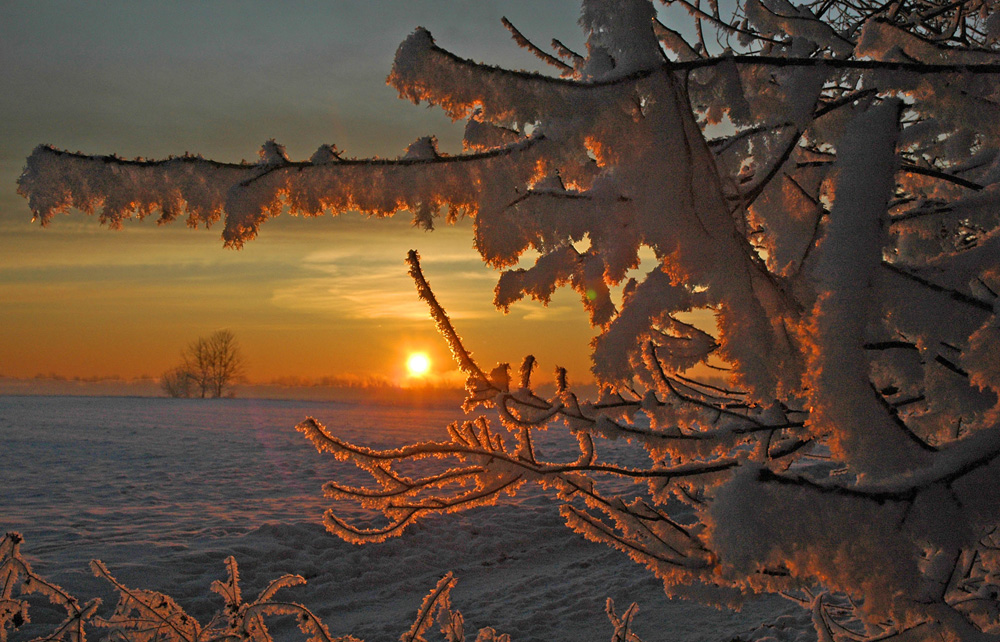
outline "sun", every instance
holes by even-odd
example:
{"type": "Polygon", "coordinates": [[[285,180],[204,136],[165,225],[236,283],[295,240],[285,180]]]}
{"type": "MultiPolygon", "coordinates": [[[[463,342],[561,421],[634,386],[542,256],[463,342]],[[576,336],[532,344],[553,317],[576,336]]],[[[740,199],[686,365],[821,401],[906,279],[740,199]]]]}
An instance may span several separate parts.
{"type": "Polygon", "coordinates": [[[407,359],[406,366],[409,375],[416,377],[425,375],[430,371],[431,363],[430,359],[426,353],[421,352],[417,352],[409,355],[407,359]]]}

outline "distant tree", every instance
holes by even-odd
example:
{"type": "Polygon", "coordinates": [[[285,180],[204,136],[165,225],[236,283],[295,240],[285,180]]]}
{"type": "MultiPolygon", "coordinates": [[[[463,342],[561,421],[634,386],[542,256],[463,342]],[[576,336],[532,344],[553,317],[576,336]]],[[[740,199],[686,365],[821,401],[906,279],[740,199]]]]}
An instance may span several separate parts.
{"type": "Polygon", "coordinates": [[[240,347],[233,333],[228,330],[220,330],[211,335],[208,339],[209,371],[208,381],[210,394],[215,397],[221,397],[243,376],[245,367],[245,360],[240,347]]]}
{"type": "Polygon", "coordinates": [[[190,344],[182,353],[182,364],[161,376],[161,386],[170,397],[222,397],[231,386],[244,372],[245,360],[234,334],[228,330],[220,330],[207,337],[200,338],[190,344]]]}
{"type": "Polygon", "coordinates": [[[372,474],[370,488],[327,483],[326,494],[383,510],[386,523],[357,525],[330,511],[326,527],[349,541],[370,542],[396,535],[424,516],[493,503],[528,482],[553,490],[569,528],[624,552],[656,574],[669,594],[734,606],[753,593],[776,592],[810,609],[820,641],[997,640],[1000,635],[1000,88],[1000,17],[994,0],[740,0],[736,2],[583,0],[584,53],[553,42],[554,55],[541,50],[508,23],[517,42],[553,65],[558,77],[480,65],[441,49],[426,29],[418,29],[399,47],[389,81],[404,98],[437,104],[455,119],[466,119],[466,154],[439,154],[433,136],[419,139],[397,160],[348,158],[324,144],[306,161],[292,161],[274,140],[265,144],[256,164],[225,164],[193,156],[155,161],[75,154],[42,145],[30,157],[19,187],[41,222],[75,205],[112,225],[159,210],[165,222],[186,213],[192,226],[225,217],[224,242],[236,248],[255,237],[262,223],[286,209],[306,215],[357,210],[381,216],[407,209],[427,229],[441,212],[475,217],[474,244],[489,265],[502,269],[494,300],[502,309],[527,296],[547,303],[557,286],[576,289],[595,329],[592,371],[605,389],[595,401],[578,400],[559,371],[556,395],[544,396],[532,385],[533,357],[513,377],[505,364],[485,370],[471,358],[410,255],[411,273],[468,379],[468,408],[491,407],[503,426],[485,416],[449,427],[449,440],[380,451],[345,443],[312,419],[299,426],[314,443],[372,474]],[[576,452],[554,460],[537,446],[537,432],[562,425],[576,452]],[[441,468],[414,478],[412,462],[435,459],[441,468]],[[690,323],[697,309],[714,314],[715,328],[690,323]],[[640,249],[655,255],[655,265],[640,272],[640,249]],[[608,441],[632,445],[631,457],[620,457],[608,441]],[[724,384],[703,375],[713,369],[726,375],[724,384]]]}

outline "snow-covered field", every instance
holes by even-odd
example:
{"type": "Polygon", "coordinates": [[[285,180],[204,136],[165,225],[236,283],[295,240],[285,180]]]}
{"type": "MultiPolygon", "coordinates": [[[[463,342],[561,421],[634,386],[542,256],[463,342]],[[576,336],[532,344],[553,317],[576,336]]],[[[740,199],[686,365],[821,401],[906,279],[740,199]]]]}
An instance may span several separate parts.
{"type": "MultiPolygon", "coordinates": [[[[424,595],[450,570],[459,578],[452,605],[465,616],[467,632],[489,625],[519,641],[608,640],[613,632],[603,611],[606,597],[614,598],[619,612],[635,600],[641,608],[633,629],[646,640],[727,642],[784,613],[803,615],[781,598],[761,598],[737,614],[667,599],[653,576],[612,549],[585,541],[564,527],[553,503],[538,489],[529,489],[503,505],[425,521],[400,537],[378,545],[352,546],[326,533],[319,520],[328,504],[319,487],[328,479],[364,481],[353,469],[318,453],[293,427],[307,415],[315,416],[340,436],[360,444],[385,446],[445,437],[445,426],[461,414],[452,406],[402,406],[260,400],[181,400],[144,398],[30,397],[0,396],[0,531],[18,530],[27,538],[23,549],[38,572],[82,599],[103,597],[105,614],[116,601],[108,586],[90,575],[88,561],[98,557],[127,586],[159,590],[174,597],[189,613],[204,620],[220,606],[220,598],[208,590],[211,581],[225,577],[223,560],[232,553],[240,564],[244,593],[254,595],[282,573],[301,573],[309,583],[286,593],[318,614],[335,635],[352,634],[370,642],[395,640],[408,628],[424,595]]],[[[45,609],[33,607],[33,620],[44,621],[45,609]]]]}

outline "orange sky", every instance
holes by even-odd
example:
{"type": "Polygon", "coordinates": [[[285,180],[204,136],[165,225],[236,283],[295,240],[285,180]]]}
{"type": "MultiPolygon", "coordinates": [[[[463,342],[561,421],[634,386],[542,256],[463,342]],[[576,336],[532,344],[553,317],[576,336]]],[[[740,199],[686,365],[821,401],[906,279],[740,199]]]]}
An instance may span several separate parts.
{"type": "Polygon", "coordinates": [[[534,353],[546,379],[556,364],[569,367],[571,380],[589,380],[588,343],[592,334],[575,293],[562,291],[547,309],[534,302],[518,303],[506,317],[491,306],[496,273],[484,267],[472,248],[470,221],[426,233],[411,227],[407,218],[368,221],[357,216],[305,220],[284,216],[263,226],[260,237],[238,252],[223,249],[218,232],[134,222],[118,233],[79,213],[57,219],[47,230],[32,224],[26,202],[15,194],[15,181],[26,157],[39,142],[85,152],[158,157],[190,151],[228,162],[254,157],[261,143],[273,137],[287,146],[291,158],[308,157],[319,143],[334,143],[354,156],[395,156],[420,135],[437,134],[443,151],[458,153],[462,126],[450,123],[439,111],[405,103],[383,83],[397,45],[417,25],[427,26],[442,45],[463,55],[506,66],[537,68],[535,59],[512,44],[499,21],[504,14],[537,41],[579,42],[576,2],[463,3],[460,15],[441,2],[359,3],[337,2],[295,11],[277,10],[269,3],[127,3],[89,4],[41,1],[0,7],[0,76],[2,80],[0,174],[0,375],[19,377],[52,374],[67,377],[158,375],[173,365],[186,343],[220,328],[233,329],[245,349],[250,379],[378,376],[401,381],[408,352],[428,351],[436,378],[451,370],[446,347],[416,296],[403,262],[409,248],[421,251],[425,273],[470,348],[486,367],[534,353]]]}
{"type": "Polygon", "coordinates": [[[590,333],[574,293],[566,292],[547,308],[524,302],[505,316],[491,306],[495,274],[483,266],[471,248],[469,222],[427,233],[411,228],[407,220],[367,220],[357,217],[309,219],[280,218],[267,224],[260,237],[241,251],[223,250],[215,234],[143,223],[113,233],[86,219],[56,221],[49,229],[28,231],[0,260],[6,278],[1,285],[4,333],[12,338],[0,347],[4,375],[21,377],[52,373],[64,376],[156,376],[172,364],[183,346],[195,337],[226,327],[236,332],[248,356],[250,379],[265,380],[280,377],[367,376],[402,377],[405,358],[413,350],[426,350],[434,360],[437,374],[448,368],[447,349],[415,293],[402,259],[411,247],[421,250],[425,273],[471,350],[490,366],[498,360],[516,361],[530,351],[553,368],[556,361],[586,375],[585,352],[590,333]]]}

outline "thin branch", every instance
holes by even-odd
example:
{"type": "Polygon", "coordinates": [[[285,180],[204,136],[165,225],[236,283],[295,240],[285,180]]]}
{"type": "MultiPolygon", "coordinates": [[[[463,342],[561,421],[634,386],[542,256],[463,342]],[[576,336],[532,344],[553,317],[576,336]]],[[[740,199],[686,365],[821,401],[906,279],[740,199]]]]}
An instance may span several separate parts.
{"type": "Polygon", "coordinates": [[[608,464],[565,464],[535,463],[519,459],[506,452],[455,444],[454,442],[432,442],[405,447],[380,451],[351,444],[334,437],[322,424],[311,418],[299,424],[298,430],[309,433],[309,437],[318,448],[332,452],[343,458],[390,462],[408,459],[417,459],[435,455],[452,456],[486,456],[532,473],[546,475],[557,475],[588,472],[604,473],[624,478],[637,479],[668,479],[688,477],[714,473],[730,469],[741,464],[740,458],[720,458],[711,462],[700,461],[678,464],[674,466],[661,468],[630,468],[608,464]]]}
{"type": "Polygon", "coordinates": [[[939,354],[935,356],[935,362],[941,365],[950,371],[964,378],[969,379],[969,373],[950,360],[939,354]]]}
{"type": "Polygon", "coordinates": [[[900,168],[901,171],[923,175],[948,181],[975,191],[981,191],[986,188],[982,184],[951,174],[945,172],[908,163],[904,163],[900,168]]]}
{"type": "Polygon", "coordinates": [[[939,206],[932,209],[922,209],[918,207],[897,215],[890,216],[889,220],[890,224],[895,224],[922,217],[943,214],[947,214],[955,212],[954,208],[950,206],[939,206]]]}
{"type": "Polygon", "coordinates": [[[685,377],[677,373],[675,377],[683,381],[703,387],[711,389],[724,394],[731,395],[744,396],[748,394],[746,391],[732,390],[719,387],[696,380],[685,377]]]}
{"type": "MultiPolygon", "coordinates": [[[[778,45],[784,44],[782,41],[771,38],[757,32],[747,30],[729,23],[713,15],[703,11],[696,5],[686,0],[678,0],[695,19],[702,19],[709,20],[717,27],[729,33],[736,34],[742,34],[753,38],[753,39],[778,45]]],[[[666,4],[668,0],[660,0],[666,4]]]]}
{"type": "Polygon", "coordinates": [[[458,364],[465,373],[487,384],[489,380],[473,359],[470,353],[466,350],[446,313],[436,299],[421,270],[418,253],[414,250],[410,250],[406,261],[409,267],[409,274],[414,281],[420,298],[427,304],[440,332],[448,343],[454,357],[458,364]]]}
{"type": "Polygon", "coordinates": [[[949,288],[934,283],[928,280],[887,261],[882,261],[881,265],[885,269],[891,272],[921,285],[933,291],[947,295],[953,300],[982,311],[992,313],[995,307],[991,303],[977,298],[971,295],[949,288]]]}
{"type": "MultiPolygon", "coordinates": [[[[832,70],[885,71],[912,72],[922,74],[1000,74],[1000,63],[966,64],[824,58],[811,58],[751,55],[727,55],[704,59],[681,61],[669,61],[619,77],[605,80],[585,81],[549,76],[535,72],[507,69],[462,58],[436,45],[430,45],[431,50],[454,64],[476,70],[480,73],[501,76],[533,83],[540,83],[579,89],[585,89],[624,85],[664,72],[674,72],[705,68],[731,63],[740,66],[787,68],[820,68],[832,70]]],[[[755,38],[782,44],[751,32],[745,32],[755,38]]],[[[702,17],[715,22],[711,14],[701,12],[702,17]]],[[[685,0],[676,0],[688,7],[692,6],[685,0]]],[[[723,23],[725,28],[741,31],[723,23]]]]}
{"type": "Polygon", "coordinates": [[[794,123],[787,122],[769,125],[761,125],[745,129],[730,136],[712,139],[706,141],[709,146],[717,155],[725,151],[734,144],[747,137],[765,133],[771,133],[778,129],[790,127],[794,127],[794,123]]]}
{"type": "MultiPolygon", "coordinates": [[[[558,199],[571,200],[590,201],[594,200],[592,195],[587,192],[579,192],[565,191],[565,192],[541,190],[528,189],[524,194],[516,198],[505,206],[508,209],[533,197],[546,197],[558,199]]],[[[615,200],[618,202],[629,202],[633,199],[623,195],[619,195],[615,200]]]]}
{"type": "Polygon", "coordinates": [[[916,444],[919,448],[927,452],[937,452],[939,449],[929,444],[912,431],[899,415],[896,407],[889,403],[878,391],[874,385],[870,383],[870,389],[875,398],[884,410],[889,416],[894,425],[912,442],[916,444]]]}
{"type": "Polygon", "coordinates": [[[802,129],[794,129],[789,141],[781,154],[772,164],[766,175],[743,195],[744,207],[748,207],[762,194],[765,189],[775,177],[797,148],[802,135],[802,129]]]}
{"type": "Polygon", "coordinates": [[[680,33],[670,28],[657,19],[654,19],[653,26],[654,33],[662,44],[671,50],[677,53],[681,61],[699,59],[703,57],[700,53],[690,46],[680,33]]]}
{"type": "Polygon", "coordinates": [[[529,51],[542,61],[557,68],[563,76],[574,73],[574,68],[548,53],[542,50],[535,45],[518,30],[506,17],[502,17],[501,21],[504,26],[511,34],[516,43],[529,51]]]}
{"type": "Polygon", "coordinates": [[[901,349],[919,351],[918,345],[907,341],[895,340],[888,340],[890,341],[871,342],[863,344],[862,349],[876,351],[880,351],[894,349],[901,349]]]}
{"type": "Polygon", "coordinates": [[[568,47],[558,39],[552,38],[551,45],[557,54],[572,61],[574,65],[581,65],[585,63],[585,57],[579,54],[568,47]]]}

